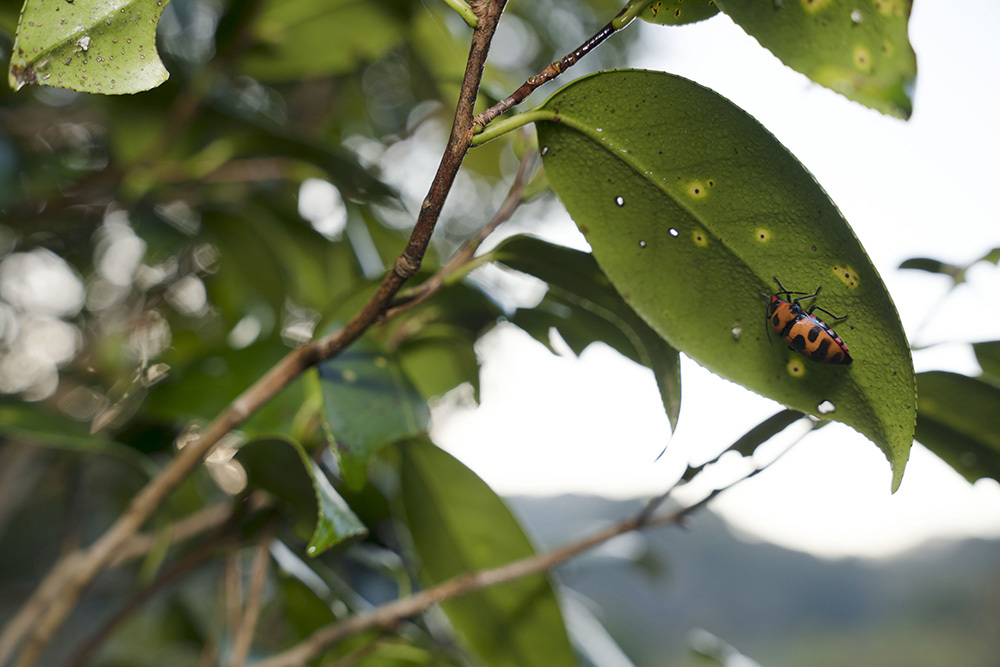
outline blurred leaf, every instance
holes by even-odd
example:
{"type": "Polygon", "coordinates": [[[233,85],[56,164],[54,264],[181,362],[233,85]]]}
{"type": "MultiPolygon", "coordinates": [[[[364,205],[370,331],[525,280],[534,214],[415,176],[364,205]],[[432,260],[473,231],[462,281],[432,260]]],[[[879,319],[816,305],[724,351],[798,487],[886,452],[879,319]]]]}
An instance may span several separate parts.
{"type": "Polygon", "coordinates": [[[971,483],[986,476],[1000,481],[1000,387],[981,380],[950,372],[934,371],[917,374],[918,406],[916,439],[960,473],[971,483]]]}
{"type": "Polygon", "coordinates": [[[983,256],[964,266],[959,266],[943,262],[939,260],[928,258],[913,258],[903,261],[900,265],[899,269],[911,269],[948,275],[953,280],[952,289],[966,281],[966,274],[969,268],[982,261],[990,262],[995,264],[1000,263],[1000,248],[994,248],[983,256]]]}
{"type": "MultiPolygon", "coordinates": [[[[532,555],[534,551],[527,537],[501,499],[476,475],[457,460],[421,436],[399,443],[401,502],[427,586],[435,585],[457,575],[489,569],[532,555]]],[[[573,665],[575,661],[551,584],[545,575],[534,575],[443,602],[442,606],[453,624],[480,658],[492,665],[544,666],[573,665]]]]}
{"type": "Polygon", "coordinates": [[[602,341],[630,359],[651,369],[658,385],[663,405],[672,427],[676,428],[680,408],[681,390],[679,354],[639,317],[615,290],[590,254],[555,245],[528,236],[520,236],[507,240],[490,253],[490,258],[516,270],[538,277],[549,284],[549,293],[535,309],[521,309],[510,319],[543,343],[548,345],[548,328],[555,327],[577,355],[594,341],[602,341]]]}
{"type": "MultiPolygon", "coordinates": [[[[176,423],[183,423],[193,419],[210,419],[222,411],[234,399],[291,350],[274,337],[237,350],[226,347],[203,347],[194,335],[177,337],[172,354],[164,358],[173,367],[165,380],[151,388],[145,407],[148,414],[176,423]],[[192,356],[186,355],[189,344],[194,347],[192,356]]],[[[240,428],[247,432],[268,431],[281,428],[280,418],[256,421],[252,418],[240,428]]],[[[285,406],[276,412],[283,414],[285,406]]]]}
{"type": "Polygon", "coordinates": [[[428,399],[442,395],[465,382],[471,384],[477,398],[479,389],[479,364],[474,348],[474,339],[465,331],[456,327],[441,326],[425,327],[419,336],[404,343],[398,350],[399,363],[422,397],[428,399]]]}
{"type": "Polygon", "coordinates": [[[715,0],[720,9],[788,66],[806,75],[814,81],[839,93],[850,99],[887,114],[907,119],[912,112],[911,96],[916,77],[916,57],[909,42],[907,29],[912,0],[876,0],[872,2],[856,2],[852,0],[715,0]]]}
{"type": "Polygon", "coordinates": [[[273,438],[250,441],[239,448],[236,458],[246,469],[250,486],[267,490],[286,504],[296,516],[296,529],[305,535],[313,533],[306,550],[310,556],[316,556],[347,539],[366,534],[367,530],[331,484],[323,472],[297,441],[273,438]]]}
{"type": "Polygon", "coordinates": [[[1000,341],[991,341],[989,342],[973,343],[973,349],[978,362],[983,370],[983,379],[991,382],[1000,386],[1000,341]]]}
{"type": "Polygon", "coordinates": [[[290,623],[299,639],[307,637],[322,626],[333,623],[336,619],[328,604],[317,596],[313,589],[308,586],[295,576],[296,572],[288,571],[282,579],[282,590],[284,605],[284,612],[283,617],[290,623]]]}
{"type": "Polygon", "coordinates": [[[479,383],[479,363],[474,347],[476,341],[485,331],[493,326],[501,314],[500,310],[483,292],[464,283],[446,284],[430,299],[400,315],[387,324],[381,338],[392,342],[403,368],[425,398],[439,396],[465,382],[470,383],[478,401],[479,383]]]}
{"type": "MultiPolygon", "coordinates": [[[[396,359],[381,348],[369,334],[359,339],[334,358],[317,365],[317,375],[323,399],[325,423],[334,441],[344,480],[351,489],[358,489],[365,483],[368,459],[383,447],[402,437],[424,432],[429,424],[429,413],[427,405],[396,359]]],[[[334,330],[336,326],[328,328],[326,332],[334,330]]]]}
{"type": "Polygon", "coordinates": [[[908,269],[919,270],[932,273],[937,273],[949,275],[957,280],[960,275],[964,273],[963,268],[937,260],[928,258],[912,258],[902,262],[899,267],[901,269],[908,269]]]}
{"type": "Polygon", "coordinates": [[[312,0],[268,0],[254,25],[254,37],[257,43],[242,60],[242,71],[262,81],[284,81],[338,74],[350,71],[363,62],[375,60],[389,52],[402,38],[401,28],[379,3],[362,2],[357,0],[329,0],[323,3],[312,0]]]}
{"type": "Polygon", "coordinates": [[[985,254],[982,258],[976,261],[986,261],[995,264],[1000,264],[1000,247],[997,247],[985,254]]]}
{"type": "Polygon", "coordinates": [[[539,142],[551,183],[590,244],[596,260],[625,301],[669,343],[715,373],[802,412],[848,424],[877,443],[893,469],[892,489],[898,488],[911,445],[915,411],[913,371],[908,344],[894,306],[876,270],[842,215],[806,169],[758,123],[719,95],[679,77],[661,73],[625,70],[601,73],[576,80],[553,95],[537,113],[555,116],[538,123],[539,142]],[[766,300],[761,294],[776,291],[774,275],[793,291],[823,289],[820,306],[851,317],[845,337],[855,362],[852,366],[816,364],[771,338],[766,320],[766,300]]]}
{"type": "Polygon", "coordinates": [[[688,24],[704,20],[717,14],[719,10],[714,0],[651,0],[639,16],[643,20],[653,24],[676,25],[688,24]]]}
{"type": "Polygon", "coordinates": [[[37,404],[2,402],[0,406],[0,432],[7,437],[35,445],[72,452],[108,456],[121,460],[151,478],[159,474],[159,468],[147,457],[137,450],[99,435],[90,433],[88,425],[74,420],[37,404]]]}
{"type": "Polygon", "coordinates": [[[80,0],[68,1],[24,0],[8,77],[10,87],[17,90],[26,85],[36,84],[103,94],[131,94],[159,86],[169,76],[158,55],[156,48],[156,26],[167,0],[80,0]]]}

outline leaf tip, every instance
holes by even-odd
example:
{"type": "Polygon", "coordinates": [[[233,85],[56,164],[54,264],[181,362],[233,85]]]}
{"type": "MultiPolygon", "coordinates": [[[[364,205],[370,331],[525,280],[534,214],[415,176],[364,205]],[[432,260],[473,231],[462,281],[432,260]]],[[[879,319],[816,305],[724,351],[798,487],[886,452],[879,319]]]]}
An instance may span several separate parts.
{"type": "Polygon", "coordinates": [[[891,463],[893,476],[891,487],[891,493],[895,494],[899,489],[907,461],[905,458],[900,460],[896,460],[891,463]]]}

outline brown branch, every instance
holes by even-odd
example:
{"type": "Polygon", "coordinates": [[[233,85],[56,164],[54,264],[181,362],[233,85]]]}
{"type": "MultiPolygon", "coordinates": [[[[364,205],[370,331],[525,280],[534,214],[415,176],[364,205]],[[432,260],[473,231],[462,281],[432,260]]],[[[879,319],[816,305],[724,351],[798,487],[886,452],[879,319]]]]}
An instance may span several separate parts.
{"type": "Polygon", "coordinates": [[[233,642],[231,667],[243,667],[249,652],[260,615],[262,604],[264,586],[269,558],[269,547],[273,537],[273,531],[267,530],[261,537],[255,550],[252,566],[246,605],[243,611],[241,622],[233,642]]]}
{"type": "Polygon", "coordinates": [[[577,555],[600,545],[622,534],[651,527],[680,524],[685,517],[706,505],[720,494],[757,475],[772,465],[800,441],[806,434],[802,434],[775,457],[733,481],[706,493],[699,501],[658,517],[653,514],[670,495],[673,488],[653,498],[635,515],[560,548],[511,562],[493,569],[459,575],[433,587],[319,629],[308,638],[284,652],[257,663],[253,667],[290,667],[304,663],[330,646],[351,635],[376,628],[391,630],[401,621],[422,612],[443,601],[473,593],[492,586],[547,571],[577,555]]]}
{"type": "Polygon", "coordinates": [[[471,260],[482,243],[499,225],[508,220],[520,204],[530,167],[536,155],[535,151],[527,151],[522,158],[516,175],[504,200],[494,216],[473,238],[469,239],[451,259],[428,279],[414,288],[406,294],[407,300],[402,304],[389,308],[385,314],[386,320],[421,303],[440,290],[446,278],[471,260]]]}
{"type": "MultiPolygon", "coordinates": [[[[614,19],[574,50],[559,60],[551,63],[539,73],[530,77],[511,95],[476,116],[473,123],[478,132],[501,114],[525,100],[532,92],[545,83],[557,77],[602,43],[609,37],[628,23],[616,26],[614,19]]],[[[628,9],[627,5],[615,18],[623,16],[628,9]]]]}
{"type": "Polygon", "coordinates": [[[232,547],[238,546],[234,534],[216,535],[209,541],[203,543],[158,576],[154,581],[131,597],[125,604],[78,648],[66,663],[68,667],[78,667],[87,664],[106,639],[125,621],[132,617],[135,611],[152,599],[155,595],[194,571],[209,559],[220,549],[228,544],[232,547]]]}
{"type": "Polygon", "coordinates": [[[161,505],[165,499],[198,465],[224,435],[241,424],[292,381],[313,365],[337,354],[378,321],[403,283],[418,271],[444,203],[471,142],[473,134],[473,110],[490,44],[507,0],[476,0],[471,3],[480,24],[474,32],[451,134],[440,164],[405,250],[368,303],[341,329],[291,352],[235,400],[211,422],[199,438],[185,447],[160,475],[152,480],[135,496],[126,510],[104,534],[88,548],[54,567],[40,585],[48,590],[56,588],[58,596],[36,614],[26,617],[19,614],[18,633],[8,632],[10,625],[0,637],[0,663],[20,643],[25,628],[34,627],[17,664],[22,667],[35,665],[45,647],[74,608],[83,590],[112,559],[123,543],[130,538],[161,505]],[[54,581],[63,585],[53,587],[54,581]]]}
{"type": "Polygon", "coordinates": [[[282,653],[257,663],[253,667],[291,667],[304,664],[330,646],[353,634],[377,628],[391,629],[402,620],[418,614],[443,601],[466,595],[506,582],[545,572],[575,556],[600,545],[622,534],[649,527],[676,524],[689,514],[706,504],[731,485],[711,492],[698,502],[665,515],[654,517],[643,517],[643,513],[598,531],[587,537],[553,550],[514,561],[493,569],[459,575],[433,587],[319,629],[305,640],[282,653]]]}

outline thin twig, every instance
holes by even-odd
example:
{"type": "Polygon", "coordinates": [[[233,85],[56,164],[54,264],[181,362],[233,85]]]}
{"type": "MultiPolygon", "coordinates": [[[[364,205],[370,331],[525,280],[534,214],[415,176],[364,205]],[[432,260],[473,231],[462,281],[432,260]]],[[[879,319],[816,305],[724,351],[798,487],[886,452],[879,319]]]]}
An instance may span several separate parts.
{"type": "Polygon", "coordinates": [[[19,613],[19,634],[8,633],[9,626],[0,637],[0,663],[4,662],[23,637],[23,628],[34,627],[17,664],[26,667],[36,664],[45,647],[76,605],[83,590],[112,559],[118,548],[138,530],[167,497],[202,461],[205,456],[224,435],[244,422],[292,381],[313,365],[337,354],[360,336],[379,319],[403,284],[418,271],[444,203],[473,137],[473,110],[490,44],[507,0],[475,0],[471,5],[478,18],[478,27],[474,32],[451,135],[407,246],[372,298],[343,328],[291,352],[235,400],[211,422],[199,438],[186,446],[168,466],[135,496],[127,509],[104,534],[77,558],[66,559],[48,574],[41,586],[49,588],[53,579],[63,583],[56,598],[39,614],[26,618],[19,613]]]}
{"type": "Polygon", "coordinates": [[[186,576],[200,566],[226,544],[233,544],[235,534],[217,535],[210,541],[204,543],[163,572],[151,583],[131,597],[125,604],[78,648],[66,663],[68,667],[76,667],[87,664],[106,639],[125,621],[132,617],[135,611],[164,589],[186,576]]]}
{"type": "Polygon", "coordinates": [[[563,73],[614,33],[628,25],[642,7],[629,2],[616,17],[578,47],[562,58],[551,63],[539,73],[530,77],[512,94],[476,116],[473,122],[478,132],[501,114],[524,101],[534,90],[563,73]]]}
{"type": "Polygon", "coordinates": [[[268,530],[263,533],[255,550],[251,571],[251,575],[247,595],[247,599],[242,616],[242,620],[233,643],[233,656],[231,660],[231,667],[243,667],[250,649],[260,615],[262,604],[264,586],[269,558],[269,547],[273,537],[273,531],[268,530]]]}
{"type": "Polygon", "coordinates": [[[391,629],[401,621],[422,612],[443,601],[473,593],[506,582],[545,572],[570,559],[625,533],[657,526],[680,524],[684,518],[704,506],[724,492],[759,474],[791,449],[805,434],[798,437],[775,458],[726,485],[713,489],[696,502],[664,515],[654,516],[650,508],[658,507],[671,491],[655,497],[635,515],[560,548],[511,562],[493,569],[459,575],[433,587],[323,627],[295,646],[266,660],[256,663],[254,667],[291,667],[303,664],[329,647],[349,636],[376,628],[391,629]]]}
{"type": "Polygon", "coordinates": [[[622,534],[649,527],[676,524],[689,514],[702,507],[720,493],[743,480],[738,480],[729,486],[712,491],[698,502],[665,515],[643,518],[641,513],[559,548],[511,562],[493,569],[459,575],[433,587],[319,629],[304,641],[277,655],[257,663],[253,667],[290,667],[303,664],[330,646],[351,635],[376,628],[390,629],[400,621],[415,615],[443,601],[466,595],[506,582],[545,572],[577,555],[600,545],[622,534]]]}
{"type": "Polygon", "coordinates": [[[446,278],[471,260],[482,243],[499,225],[508,220],[520,204],[530,167],[536,155],[535,151],[527,151],[522,158],[516,175],[504,200],[494,216],[474,237],[468,240],[452,258],[429,278],[407,292],[405,296],[408,300],[401,304],[390,308],[386,311],[385,318],[390,318],[423,302],[441,289],[446,278]]]}

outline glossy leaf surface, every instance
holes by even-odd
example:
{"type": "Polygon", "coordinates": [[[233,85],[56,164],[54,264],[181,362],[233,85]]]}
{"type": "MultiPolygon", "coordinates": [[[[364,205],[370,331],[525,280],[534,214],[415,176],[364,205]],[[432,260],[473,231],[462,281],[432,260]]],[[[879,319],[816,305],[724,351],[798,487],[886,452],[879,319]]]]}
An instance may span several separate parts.
{"type": "Polygon", "coordinates": [[[613,287],[591,254],[555,245],[531,237],[521,236],[507,240],[490,253],[490,258],[516,270],[535,276],[548,284],[549,290],[542,302],[533,309],[520,309],[512,316],[511,320],[547,345],[549,327],[555,327],[577,355],[594,341],[602,341],[630,359],[651,369],[655,376],[665,410],[672,427],[676,428],[680,407],[681,390],[679,354],[638,316],[613,287]]]}
{"type": "Polygon", "coordinates": [[[672,345],[716,373],[797,410],[850,425],[880,446],[893,467],[893,489],[898,487],[911,444],[915,414],[914,380],[909,350],[896,310],[875,268],[840,212],[807,170],[756,121],[716,93],[684,79],[663,73],[624,70],[597,74],[573,82],[552,96],[538,113],[551,115],[538,124],[539,142],[551,183],[593,248],[594,257],[623,298],[672,345]],[[855,360],[853,366],[820,365],[789,349],[771,333],[766,320],[766,294],[776,293],[775,275],[788,289],[811,294],[822,285],[818,306],[851,319],[836,325],[855,360]]]}
{"type": "Polygon", "coordinates": [[[981,380],[950,372],[935,371],[917,374],[918,397],[917,440],[945,461],[971,482],[987,476],[1000,481],[1000,387],[981,380]]]}
{"type": "MultiPolygon", "coordinates": [[[[532,555],[534,551],[527,537],[501,499],[476,475],[459,461],[424,438],[415,438],[399,443],[401,500],[427,585],[434,585],[458,575],[496,567],[532,555]]],[[[575,661],[552,587],[546,575],[532,575],[442,603],[452,623],[473,650],[490,665],[544,666],[573,665],[575,661]]]]}
{"type": "Polygon", "coordinates": [[[67,88],[83,92],[110,94],[130,94],[154,88],[166,80],[169,75],[158,56],[156,48],[156,26],[167,0],[26,0],[22,10],[8,76],[10,86],[16,90],[31,84],[67,88]]]}
{"type": "Polygon", "coordinates": [[[345,480],[351,488],[358,488],[365,482],[368,459],[381,448],[400,438],[424,432],[428,426],[429,414],[426,403],[394,357],[386,352],[368,335],[354,343],[336,357],[317,365],[326,425],[335,442],[335,448],[345,480]]]}
{"type": "Polygon", "coordinates": [[[875,0],[871,2],[857,2],[846,0],[717,0],[718,6],[750,35],[788,66],[805,74],[814,81],[860,103],[890,115],[908,118],[912,112],[912,92],[916,76],[916,57],[909,42],[907,29],[912,0],[875,0]]]}
{"type": "Polygon", "coordinates": [[[324,473],[298,442],[287,439],[270,438],[251,441],[240,448],[237,457],[247,471],[250,485],[265,489],[287,504],[296,516],[296,526],[305,536],[312,532],[306,551],[309,555],[316,556],[347,539],[365,534],[367,529],[333,487],[324,473]]]}

